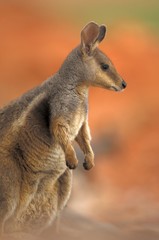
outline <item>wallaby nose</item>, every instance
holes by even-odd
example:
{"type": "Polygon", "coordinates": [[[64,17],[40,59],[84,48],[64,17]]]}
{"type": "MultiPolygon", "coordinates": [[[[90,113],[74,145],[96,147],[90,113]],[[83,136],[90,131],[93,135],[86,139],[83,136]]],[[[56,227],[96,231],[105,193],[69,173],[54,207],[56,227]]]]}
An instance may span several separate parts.
{"type": "Polygon", "coordinates": [[[123,89],[125,89],[127,85],[127,84],[123,79],[122,84],[123,89]]]}

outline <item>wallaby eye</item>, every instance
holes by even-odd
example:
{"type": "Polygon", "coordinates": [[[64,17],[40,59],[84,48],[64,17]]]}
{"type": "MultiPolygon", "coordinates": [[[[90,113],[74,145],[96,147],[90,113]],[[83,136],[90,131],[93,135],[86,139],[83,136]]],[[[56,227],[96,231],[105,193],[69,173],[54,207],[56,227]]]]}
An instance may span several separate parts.
{"type": "Polygon", "coordinates": [[[109,65],[107,64],[102,63],[101,65],[101,69],[104,71],[106,71],[109,67],[109,65]]]}

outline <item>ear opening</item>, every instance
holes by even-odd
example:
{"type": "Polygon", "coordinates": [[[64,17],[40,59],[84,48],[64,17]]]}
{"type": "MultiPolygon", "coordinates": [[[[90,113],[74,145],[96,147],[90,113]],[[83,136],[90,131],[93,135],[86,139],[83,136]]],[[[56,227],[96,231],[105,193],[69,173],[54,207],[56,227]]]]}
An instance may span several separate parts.
{"type": "Polygon", "coordinates": [[[94,50],[103,39],[104,39],[106,31],[106,27],[103,25],[100,26],[94,22],[90,22],[85,26],[81,32],[81,48],[82,52],[88,55],[91,55],[94,50]]]}
{"type": "Polygon", "coordinates": [[[81,43],[82,51],[89,55],[91,52],[97,40],[100,33],[100,29],[98,25],[96,23],[92,22],[89,23],[85,26],[81,32],[81,43]]]}

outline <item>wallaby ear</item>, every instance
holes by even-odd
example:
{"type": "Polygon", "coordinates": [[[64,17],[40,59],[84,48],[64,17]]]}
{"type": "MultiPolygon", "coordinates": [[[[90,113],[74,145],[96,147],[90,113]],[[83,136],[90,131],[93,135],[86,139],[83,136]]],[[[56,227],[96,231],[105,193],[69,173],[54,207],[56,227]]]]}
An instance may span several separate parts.
{"type": "Polygon", "coordinates": [[[98,38],[98,42],[100,43],[104,38],[106,34],[106,26],[105,25],[101,25],[100,28],[100,32],[98,38]]]}
{"type": "Polygon", "coordinates": [[[105,36],[106,31],[106,27],[103,25],[100,26],[93,22],[90,22],[85,26],[81,32],[81,48],[82,52],[87,54],[90,55],[91,55],[94,50],[103,39],[105,36]]]}

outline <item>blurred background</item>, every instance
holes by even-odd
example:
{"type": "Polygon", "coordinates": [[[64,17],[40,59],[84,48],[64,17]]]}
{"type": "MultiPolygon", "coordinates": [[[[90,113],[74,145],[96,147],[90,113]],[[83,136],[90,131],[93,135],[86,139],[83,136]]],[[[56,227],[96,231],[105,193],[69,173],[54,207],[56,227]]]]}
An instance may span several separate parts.
{"type": "Polygon", "coordinates": [[[75,145],[80,163],[79,168],[74,171],[73,189],[68,208],[94,220],[111,224],[122,227],[143,225],[158,229],[159,219],[159,98],[159,82],[158,78],[159,62],[159,0],[148,1],[138,0],[84,0],[78,1],[68,0],[64,1],[50,0],[9,0],[0,0],[0,103],[1,107],[17,97],[40,83],[56,72],[69,52],[80,42],[80,31],[86,23],[93,20],[99,24],[107,24],[107,35],[100,47],[113,61],[118,71],[128,84],[127,88],[123,93],[118,93],[96,88],[90,89],[89,104],[89,120],[92,136],[92,144],[95,154],[96,167],[88,173],[82,167],[83,155],[75,145]]]}

